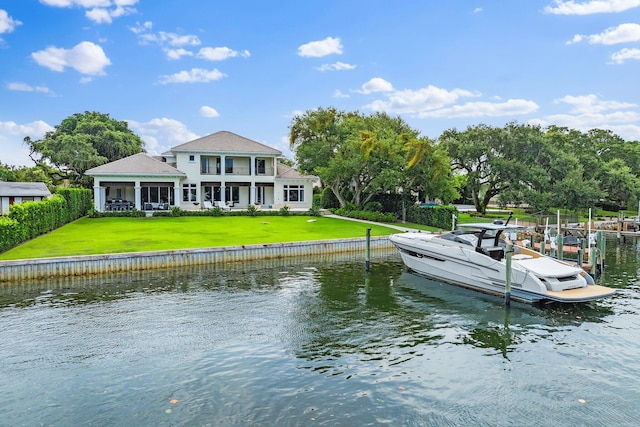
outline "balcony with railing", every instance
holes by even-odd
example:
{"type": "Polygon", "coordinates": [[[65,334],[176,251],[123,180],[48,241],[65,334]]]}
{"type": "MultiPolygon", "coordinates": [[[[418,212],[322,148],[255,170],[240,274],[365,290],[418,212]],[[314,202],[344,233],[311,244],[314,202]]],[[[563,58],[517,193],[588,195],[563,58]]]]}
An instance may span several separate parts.
{"type": "MultiPolygon", "coordinates": [[[[247,157],[225,157],[224,168],[224,175],[233,176],[274,176],[274,168],[271,166],[267,166],[268,162],[264,159],[256,159],[254,167],[251,167],[251,158],[247,157]]],[[[207,175],[221,176],[223,167],[221,163],[221,158],[217,156],[201,156],[200,175],[207,175]]]]}

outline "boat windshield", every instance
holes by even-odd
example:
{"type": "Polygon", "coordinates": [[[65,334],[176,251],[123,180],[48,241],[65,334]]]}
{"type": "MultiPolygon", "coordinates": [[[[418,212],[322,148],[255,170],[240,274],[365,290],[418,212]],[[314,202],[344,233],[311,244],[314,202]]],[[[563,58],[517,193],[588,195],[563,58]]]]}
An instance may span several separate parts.
{"type": "Polygon", "coordinates": [[[476,247],[482,247],[505,246],[506,244],[504,240],[505,235],[504,232],[505,231],[504,227],[496,228],[491,227],[485,228],[479,228],[473,227],[470,229],[464,230],[464,229],[453,231],[442,236],[443,238],[470,245],[476,247]]]}
{"type": "Polygon", "coordinates": [[[475,247],[478,243],[478,239],[479,231],[454,231],[442,235],[443,239],[454,241],[460,243],[467,244],[475,247]]]}

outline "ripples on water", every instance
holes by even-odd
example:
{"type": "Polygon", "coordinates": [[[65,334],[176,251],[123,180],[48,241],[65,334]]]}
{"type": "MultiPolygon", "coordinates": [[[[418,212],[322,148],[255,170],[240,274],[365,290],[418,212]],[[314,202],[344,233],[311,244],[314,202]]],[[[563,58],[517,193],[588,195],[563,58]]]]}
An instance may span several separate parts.
{"type": "Polygon", "coordinates": [[[150,425],[278,425],[634,425],[638,416],[639,337],[635,332],[640,320],[637,242],[617,248],[610,241],[605,281],[621,290],[613,299],[584,305],[534,307],[515,303],[506,311],[501,300],[406,273],[397,257],[374,259],[368,275],[361,259],[342,256],[206,267],[0,286],[0,425],[150,425]]]}

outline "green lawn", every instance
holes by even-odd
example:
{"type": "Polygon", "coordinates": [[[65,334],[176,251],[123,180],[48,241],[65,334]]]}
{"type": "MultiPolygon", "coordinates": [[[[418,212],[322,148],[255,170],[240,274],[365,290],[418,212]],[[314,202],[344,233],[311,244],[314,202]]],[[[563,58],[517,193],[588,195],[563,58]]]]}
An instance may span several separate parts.
{"type": "Polygon", "coordinates": [[[226,217],[176,217],[126,218],[84,218],[64,226],[48,234],[36,238],[4,253],[0,254],[0,260],[26,259],[78,255],[102,254],[213,247],[253,244],[364,237],[367,228],[371,228],[371,236],[389,235],[398,231],[387,227],[331,218],[302,216],[288,216],[226,217]]]}

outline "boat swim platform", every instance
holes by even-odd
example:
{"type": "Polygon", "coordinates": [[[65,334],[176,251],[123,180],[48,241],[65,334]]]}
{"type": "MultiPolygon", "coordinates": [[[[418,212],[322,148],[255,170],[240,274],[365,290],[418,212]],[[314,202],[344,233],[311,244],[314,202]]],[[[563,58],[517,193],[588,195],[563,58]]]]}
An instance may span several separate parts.
{"type": "Polygon", "coordinates": [[[616,291],[614,289],[599,285],[589,285],[586,287],[560,291],[547,291],[548,299],[561,302],[585,302],[613,295],[616,291]]]}

